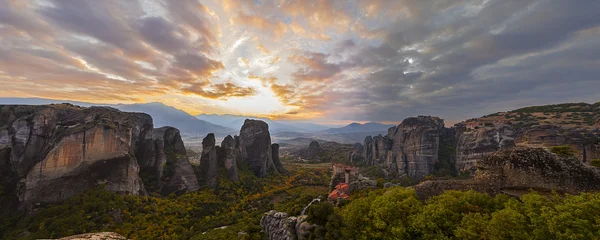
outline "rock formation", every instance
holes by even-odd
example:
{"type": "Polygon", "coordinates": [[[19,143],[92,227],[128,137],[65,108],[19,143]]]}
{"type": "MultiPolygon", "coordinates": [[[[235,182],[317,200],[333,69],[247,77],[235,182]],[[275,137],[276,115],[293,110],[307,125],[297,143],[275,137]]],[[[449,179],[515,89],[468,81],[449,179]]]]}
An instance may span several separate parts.
{"type": "Polygon", "coordinates": [[[531,189],[543,192],[557,191],[574,194],[584,191],[600,191],[600,174],[597,170],[587,167],[581,162],[575,158],[566,158],[560,157],[542,148],[517,147],[496,152],[477,162],[477,169],[473,178],[466,180],[450,180],[426,181],[413,187],[422,200],[442,193],[448,190],[474,190],[491,194],[503,193],[515,196],[526,193],[531,189]]]}
{"type": "Polygon", "coordinates": [[[390,128],[387,136],[366,137],[364,144],[363,156],[363,160],[368,166],[377,165],[383,165],[388,171],[396,173],[400,176],[407,176],[418,179],[433,173],[434,165],[439,161],[438,157],[440,141],[440,136],[444,127],[443,120],[436,117],[422,116],[405,119],[399,126],[390,128]]]}
{"type": "Polygon", "coordinates": [[[14,105],[0,106],[0,182],[7,190],[5,195],[0,199],[2,206],[17,207],[28,207],[38,203],[58,202],[95,186],[103,185],[105,189],[122,194],[145,194],[146,190],[141,179],[148,180],[148,190],[164,193],[192,191],[198,189],[196,178],[187,159],[186,152],[178,130],[170,127],[154,129],[150,115],[139,113],[129,113],[106,107],[97,107],[83,108],[68,104],[52,105],[28,106],[14,105]]]}
{"type": "Polygon", "coordinates": [[[239,181],[237,162],[241,156],[239,148],[239,139],[237,136],[233,137],[229,135],[222,141],[220,148],[219,155],[220,161],[225,169],[227,170],[229,178],[234,181],[239,181]]]}
{"type": "Polygon", "coordinates": [[[248,164],[256,176],[263,177],[267,176],[267,172],[279,173],[272,158],[273,154],[270,135],[267,124],[263,121],[257,120],[246,119],[241,129],[239,138],[241,159],[248,164]]]}
{"type": "Polygon", "coordinates": [[[363,153],[364,149],[363,145],[359,143],[355,143],[351,151],[350,152],[348,157],[348,161],[352,163],[362,161],[363,157],[363,153]]]}
{"type": "Polygon", "coordinates": [[[305,153],[303,157],[306,159],[313,160],[319,160],[319,154],[322,150],[321,146],[320,146],[318,141],[312,140],[314,141],[311,141],[308,148],[305,153]]]}
{"type": "Polygon", "coordinates": [[[168,195],[174,192],[179,194],[191,191],[195,191],[199,189],[197,178],[189,161],[187,155],[186,150],[178,129],[171,127],[163,127],[153,130],[153,137],[155,149],[155,155],[159,160],[158,161],[161,171],[158,175],[160,184],[160,193],[163,195],[168,195]]]}
{"type": "Polygon", "coordinates": [[[271,145],[272,153],[272,157],[275,167],[279,173],[287,173],[287,171],[283,166],[283,165],[280,160],[279,155],[279,144],[273,144],[271,145]]]}
{"type": "Polygon", "coordinates": [[[269,240],[304,240],[308,239],[311,232],[317,227],[315,224],[311,224],[306,221],[307,215],[302,215],[297,217],[295,216],[288,216],[287,213],[271,210],[263,215],[260,222],[261,227],[267,236],[269,240]]]}
{"type": "Polygon", "coordinates": [[[146,114],[121,112],[111,108],[100,107],[82,108],[67,104],[58,105],[30,106],[0,106],[0,165],[2,165],[3,184],[9,188],[9,193],[24,205],[42,202],[57,202],[102,183],[109,190],[124,194],[145,194],[143,184],[138,175],[139,167],[135,154],[136,149],[152,138],[152,118],[146,114]]]}
{"type": "Polygon", "coordinates": [[[511,126],[504,126],[499,128],[487,128],[475,129],[469,132],[464,131],[459,135],[456,150],[456,168],[460,171],[467,172],[476,170],[474,168],[477,161],[481,160],[488,155],[502,149],[511,148],[515,146],[514,139],[514,132],[511,126]]]}
{"type": "Polygon", "coordinates": [[[215,142],[216,142],[214,134],[210,133],[203,139],[202,144],[202,151],[200,164],[201,174],[200,179],[202,179],[204,184],[214,188],[217,184],[218,166],[217,160],[218,162],[217,150],[215,146],[215,142]]]}
{"type": "Polygon", "coordinates": [[[65,237],[56,240],[126,240],[127,238],[119,234],[112,232],[99,232],[97,233],[88,233],[65,237]]]}
{"type": "Polygon", "coordinates": [[[225,137],[220,146],[215,146],[215,136],[211,133],[206,136],[203,141],[203,149],[200,162],[200,175],[201,183],[213,188],[217,186],[217,180],[220,169],[224,169],[229,179],[235,181],[239,181],[238,164],[247,164],[256,176],[261,177],[266,176],[267,172],[280,173],[287,173],[280,161],[279,156],[279,144],[271,144],[271,140],[267,125],[264,121],[254,120],[246,120],[240,131],[240,136],[229,136],[225,137]]]}

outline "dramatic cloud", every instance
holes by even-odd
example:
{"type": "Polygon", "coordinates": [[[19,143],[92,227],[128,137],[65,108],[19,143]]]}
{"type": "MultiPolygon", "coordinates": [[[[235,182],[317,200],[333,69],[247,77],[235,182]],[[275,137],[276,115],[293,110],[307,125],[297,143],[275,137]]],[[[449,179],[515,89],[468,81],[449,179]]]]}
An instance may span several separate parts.
{"type": "Polygon", "coordinates": [[[156,0],[117,1],[67,0],[22,1],[0,0],[0,86],[0,96],[21,97],[42,97],[103,102],[133,102],[162,101],[175,104],[191,113],[207,112],[257,114],[286,118],[314,118],[318,121],[376,121],[397,122],[406,117],[419,114],[437,115],[452,122],[489,113],[528,105],[578,101],[600,102],[600,39],[600,1],[512,0],[419,0],[324,1],[182,0],[178,1],[156,0]]]}

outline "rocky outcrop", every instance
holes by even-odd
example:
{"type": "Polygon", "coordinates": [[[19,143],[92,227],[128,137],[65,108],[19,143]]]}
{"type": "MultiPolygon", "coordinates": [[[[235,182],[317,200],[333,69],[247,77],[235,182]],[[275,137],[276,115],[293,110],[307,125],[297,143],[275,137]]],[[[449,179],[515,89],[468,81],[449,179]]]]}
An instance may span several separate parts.
{"type": "Polygon", "coordinates": [[[279,155],[279,144],[273,144],[271,145],[272,153],[272,157],[275,167],[279,173],[287,173],[287,172],[283,166],[283,165],[280,160],[279,155]]]}
{"type": "Polygon", "coordinates": [[[229,179],[235,181],[239,181],[237,161],[241,158],[239,147],[239,139],[237,136],[233,137],[229,135],[222,141],[220,148],[219,155],[220,162],[226,170],[228,174],[229,179]]]}
{"type": "Polygon", "coordinates": [[[98,233],[88,233],[65,237],[56,240],[126,240],[127,238],[117,233],[111,232],[100,232],[98,233]]]}
{"type": "Polygon", "coordinates": [[[150,116],[140,113],[125,113],[112,108],[100,107],[83,108],[67,104],[31,106],[0,106],[0,162],[3,174],[2,181],[9,191],[7,194],[12,196],[24,205],[42,202],[57,202],[102,183],[106,189],[124,194],[145,194],[143,184],[138,175],[139,167],[136,157],[136,150],[148,142],[152,142],[152,120],[150,116]]]}
{"type": "Polygon", "coordinates": [[[186,150],[178,129],[171,127],[163,127],[153,130],[153,137],[155,149],[155,155],[158,160],[156,162],[160,163],[159,168],[161,171],[158,176],[160,180],[160,193],[163,195],[168,195],[174,192],[180,194],[191,191],[195,191],[199,189],[197,178],[189,161],[187,155],[186,150]]]}
{"type": "Polygon", "coordinates": [[[353,163],[362,161],[363,157],[364,148],[362,144],[358,143],[355,143],[352,149],[349,154],[348,159],[349,162],[353,163]]]}
{"type": "Polygon", "coordinates": [[[215,146],[215,142],[216,142],[214,134],[210,133],[203,139],[202,144],[202,151],[200,163],[201,174],[200,177],[202,183],[213,188],[217,186],[218,165],[218,161],[217,150],[215,146]]]}
{"type": "Polygon", "coordinates": [[[510,126],[474,129],[469,131],[462,130],[458,137],[456,148],[456,167],[459,171],[466,172],[474,172],[476,162],[499,150],[511,148],[515,146],[514,131],[510,126]]]}
{"type": "Polygon", "coordinates": [[[473,178],[466,180],[452,180],[426,181],[413,187],[422,200],[442,193],[448,190],[473,190],[490,194],[504,193],[515,196],[528,192],[532,189],[542,192],[558,191],[574,194],[584,191],[600,191],[600,174],[597,170],[587,167],[575,158],[566,158],[560,157],[542,148],[520,147],[498,151],[477,162],[476,171],[473,178]]]}
{"type": "Polygon", "coordinates": [[[364,144],[363,156],[363,160],[366,165],[382,165],[389,171],[395,173],[399,176],[406,176],[419,179],[433,173],[435,164],[439,161],[438,154],[439,156],[440,135],[443,131],[444,127],[443,120],[436,117],[422,116],[405,119],[401,124],[396,127],[392,127],[388,132],[387,136],[366,137],[364,144]]]}
{"type": "Polygon", "coordinates": [[[303,157],[306,159],[313,160],[319,160],[319,154],[322,150],[322,149],[318,142],[313,140],[314,141],[311,141],[308,148],[305,153],[303,157]]]}
{"type": "Polygon", "coordinates": [[[270,135],[267,124],[263,121],[257,120],[246,119],[240,131],[240,136],[239,136],[241,159],[248,164],[256,176],[263,177],[267,176],[267,172],[279,173],[273,161],[273,154],[270,135]]]}
{"type": "Polygon", "coordinates": [[[239,164],[247,164],[256,176],[261,177],[266,176],[267,172],[280,173],[287,173],[279,158],[279,144],[271,144],[271,138],[268,130],[268,126],[265,122],[257,120],[246,120],[240,132],[240,136],[229,136],[225,137],[220,146],[215,146],[215,136],[211,133],[206,136],[203,140],[203,148],[200,161],[200,183],[214,188],[218,184],[217,180],[220,172],[226,172],[228,180],[239,181],[239,164]]]}
{"type": "Polygon", "coordinates": [[[288,216],[287,213],[271,210],[263,215],[260,222],[260,226],[267,236],[269,240],[304,240],[309,239],[310,233],[317,227],[315,224],[311,224],[306,221],[307,215],[293,216],[288,216]]]}
{"type": "Polygon", "coordinates": [[[266,233],[269,240],[292,240],[297,239],[296,234],[295,225],[296,227],[297,217],[288,217],[287,213],[279,212],[272,210],[263,215],[260,222],[260,225],[264,232],[266,233]]]}

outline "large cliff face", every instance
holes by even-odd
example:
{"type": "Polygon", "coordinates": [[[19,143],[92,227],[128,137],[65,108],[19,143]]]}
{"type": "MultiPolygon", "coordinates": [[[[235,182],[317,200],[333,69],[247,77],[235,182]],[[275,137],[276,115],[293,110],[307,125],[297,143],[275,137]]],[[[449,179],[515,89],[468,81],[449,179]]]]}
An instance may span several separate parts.
{"type": "Polygon", "coordinates": [[[436,117],[420,116],[419,117],[407,118],[399,125],[390,129],[387,136],[366,137],[364,144],[363,156],[364,162],[368,165],[382,165],[390,171],[398,173],[399,176],[407,176],[418,179],[433,173],[435,164],[439,161],[438,157],[440,142],[440,135],[444,127],[443,120],[436,117]]]}
{"type": "Polygon", "coordinates": [[[267,124],[263,121],[246,119],[240,131],[239,141],[240,145],[239,146],[242,160],[248,164],[256,176],[262,177],[266,176],[269,171],[279,173],[272,157],[272,148],[270,135],[267,124]]]}
{"type": "Polygon", "coordinates": [[[197,178],[189,161],[187,155],[186,150],[178,129],[171,127],[164,127],[153,130],[153,137],[155,149],[154,154],[157,158],[165,158],[156,161],[162,163],[158,167],[162,170],[159,175],[160,183],[160,193],[163,195],[168,195],[174,192],[180,194],[185,192],[198,190],[199,186],[197,178]]]}
{"type": "Polygon", "coordinates": [[[59,201],[99,184],[104,184],[106,189],[125,194],[144,194],[143,185],[138,175],[139,167],[135,155],[135,149],[152,137],[152,119],[146,114],[121,112],[115,109],[98,107],[84,108],[63,104],[58,105],[34,106],[2,106],[0,110],[0,162],[3,166],[3,181],[12,191],[20,203],[29,204],[40,202],[54,202],[59,201]]]}
{"type": "Polygon", "coordinates": [[[171,127],[153,129],[152,117],[142,113],[129,113],[106,107],[97,107],[83,108],[66,104],[35,106],[0,106],[0,183],[8,190],[0,199],[2,207],[29,206],[36,203],[58,202],[95,186],[102,185],[108,190],[123,194],[145,194],[146,190],[159,192],[166,195],[175,192],[179,193],[198,190],[198,183],[187,157],[185,148],[178,130],[171,127]],[[142,179],[146,180],[148,189],[145,188],[142,179]]]}
{"type": "Polygon", "coordinates": [[[456,153],[456,167],[459,171],[466,172],[474,172],[476,162],[493,153],[499,150],[514,147],[514,131],[511,126],[497,127],[499,128],[494,127],[474,129],[469,131],[461,130],[457,140],[456,153]]]}

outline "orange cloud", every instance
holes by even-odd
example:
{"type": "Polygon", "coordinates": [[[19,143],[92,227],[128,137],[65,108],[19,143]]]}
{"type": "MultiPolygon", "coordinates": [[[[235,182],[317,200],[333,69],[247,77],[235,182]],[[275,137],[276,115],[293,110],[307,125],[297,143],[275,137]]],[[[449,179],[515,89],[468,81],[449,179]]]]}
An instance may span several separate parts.
{"type": "Polygon", "coordinates": [[[263,44],[258,44],[257,47],[261,52],[265,54],[269,54],[270,53],[268,49],[265,48],[263,44]]]}
{"type": "Polygon", "coordinates": [[[258,16],[248,15],[241,13],[231,19],[231,22],[234,24],[251,26],[252,27],[261,30],[266,30],[273,33],[276,38],[280,38],[286,33],[287,29],[286,25],[283,22],[275,20],[266,19],[262,17],[258,16]]]}
{"type": "Polygon", "coordinates": [[[250,87],[241,87],[236,85],[232,83],[216,84],[211,84],[208,82],[202,82],[190,86],[181,90],[186,94],[192,94],[211,99],[225,99],[231,97],[243,97],[252,96],[256,94],[256,90],[250,87]]]}

